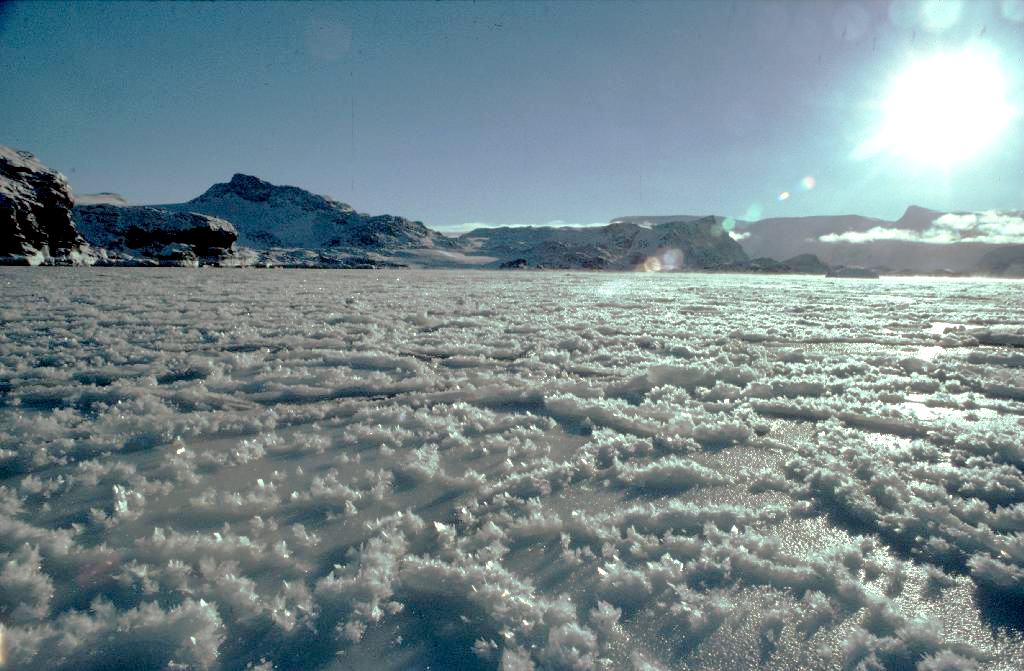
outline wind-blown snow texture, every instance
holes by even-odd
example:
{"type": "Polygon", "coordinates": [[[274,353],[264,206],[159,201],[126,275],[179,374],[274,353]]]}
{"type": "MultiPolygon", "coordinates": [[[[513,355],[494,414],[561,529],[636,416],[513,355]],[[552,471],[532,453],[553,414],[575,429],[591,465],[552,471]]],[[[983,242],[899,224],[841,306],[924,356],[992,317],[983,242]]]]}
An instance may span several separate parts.
{"type": "Polygon", "coordinates": [[[766,668],[1014,669],[1024,657],[1024,378],[1024,297],[1018,284],[974,281],[846,280],[657,274],[489,273],[361,271],[93,270],[0,269],[0,615],[6,664],[16,669],[411,669],[611,669],[766,668]]]}

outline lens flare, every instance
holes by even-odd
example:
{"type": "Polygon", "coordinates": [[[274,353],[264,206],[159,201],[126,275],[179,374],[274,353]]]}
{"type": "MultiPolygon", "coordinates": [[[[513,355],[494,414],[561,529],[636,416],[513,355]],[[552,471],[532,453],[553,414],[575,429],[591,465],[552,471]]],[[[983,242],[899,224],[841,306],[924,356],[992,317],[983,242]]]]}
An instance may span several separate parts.
{"type": "Polygon", "coordinates": [[[756,221],[760,220],[762,213],[762,206],[758,203],[752,203],[747,209],[743,217],[744,221],[756,221]]]}
{"type": "Polygon", "coordinates": [[[682,250],[672,248],[664,251],[661,255],[661,264],[663,270],[677,270],[683,267],[684,257],[682,250]]]}
{"type": "Polygon", "coordinates": [[[816,179],[812,176],[809,175],[804,177],[801,181],[801,185],[803,189],[809,191],[815,188],[816,184],[816,179]]]}
{"type": "Polygon", "coordinates": [[[639,269],[645,272],[658,272],[662,270],[660,259],[656,256],[646,257],[639,269]]]}
{"type": "Polygon", "coordinates": [[[963,4],[961,0],[925,0],[920,7],[922,25],[930,32],[942,32],[952,27],[959,22],[963,9],[963,4]]]}
{"type": "Polygon", "coordinates": [[[789,199],[791,194],[787,191],[784,191],[778,195],[778,200],[781,202],[789,199]]]}
{"type": "Polygon", "coordinates": [[[685,264],[685,256],[681,249],[674,248],[660,250],[654,255],[647,257],[636,266],[635,270],[641,272],[663,272],[679,270],[683,268],[685,264]]]}
{"type": "Polygon", "coordinates": [[[1003,17],[1011,21],[1018,22],[1024,21],[1024,0],[1003,0],[1000,7],[1003,17]]]}

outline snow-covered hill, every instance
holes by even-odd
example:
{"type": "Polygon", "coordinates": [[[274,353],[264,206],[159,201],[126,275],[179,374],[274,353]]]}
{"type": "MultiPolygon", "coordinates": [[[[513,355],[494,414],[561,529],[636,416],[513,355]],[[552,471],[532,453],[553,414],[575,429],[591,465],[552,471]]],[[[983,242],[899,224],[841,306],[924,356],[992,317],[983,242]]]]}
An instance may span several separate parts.
{"type": "Polygon", "coordinates": [[[275,248],[297,249],[348,248],[379,251],[423,247],[453,248],[453,241],[419,222],[392,215],[373,216],[357,212],[349,205],[291,186],[278,186],[253,176],[236,173],[229,182],[214,184],[205,193],[186,203],[163,205],[167,209],[201,213],[232,221],[239,233],[239,244],[259,250],[275,248]]]}
{"type": "Polygon", "coordinates": [[[448,237],[416,221],[392,215],[373,216],[358,212],[350,205],[291,186],[279,186],[249,175],[235,174],[229,182],[215,184],[199,197],[185,203],[159,206],[173,211],[202,213],[230,221],[238,231],[242,255],[255,265],[350,267],[381,267],[399,265],[422,267],[465,267],[498,266],[521,260],[529,267],[630,269],[646,265],[660,269],[717,268],[746,262],[742,249],[726,235],[719,218],[690,219],[655,224],[624,223],[586,229],[538,227],[478,229],[457,238],[448,237]]]}

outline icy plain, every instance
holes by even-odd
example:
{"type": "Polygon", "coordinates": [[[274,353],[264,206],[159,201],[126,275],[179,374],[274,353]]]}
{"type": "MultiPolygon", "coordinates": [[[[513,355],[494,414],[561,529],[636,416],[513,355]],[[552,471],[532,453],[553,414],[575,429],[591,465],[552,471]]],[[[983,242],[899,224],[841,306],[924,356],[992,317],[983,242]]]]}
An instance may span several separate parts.
{"type": "Polygon", "coordinates": [[[861,280],[723,275],[378,271],[2,268],[0,277],[0,667],[16,669],[755,669],[1019,669],[1024,658],[1024,296],[1021,283],[922,279],[861,280]]]}

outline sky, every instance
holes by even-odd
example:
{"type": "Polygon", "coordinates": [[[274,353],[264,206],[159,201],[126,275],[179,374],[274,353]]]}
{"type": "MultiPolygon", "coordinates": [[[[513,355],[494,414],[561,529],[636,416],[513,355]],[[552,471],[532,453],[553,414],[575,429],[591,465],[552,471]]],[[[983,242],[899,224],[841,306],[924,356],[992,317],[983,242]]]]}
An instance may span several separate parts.
{"type": "Polygon", "coordinates": [[[184,202],[238,172],[328,195],[366,212],[404,215],[444,231],[480,225],[590,224],[626,215],[709,214],[747,218],[853,213],[896,219],[910,203],[941,210],[1024,209],[1024,0],[895,2],[736,1],[730,2],[620,3],[76,3],[0,3],[0,143],[32,151],[46,164],[65,173],[77,193],[114,191],[136,204],[184,202]],[[944,88],[938,96],[900,78],[913,64],[970,51],[997,69],[1001,98],[989,103],[985,77],[943,77],[948,65],[936,65],[944,88]],[[895,130],[917,144],[893,140],[892,87],[903,90],[903,125],[895,130]],[[975,130],[959,145],[948,145],[965,123],[975,130]],[[998,124],[976,110],[1007,109],[998,124]]]}

